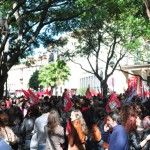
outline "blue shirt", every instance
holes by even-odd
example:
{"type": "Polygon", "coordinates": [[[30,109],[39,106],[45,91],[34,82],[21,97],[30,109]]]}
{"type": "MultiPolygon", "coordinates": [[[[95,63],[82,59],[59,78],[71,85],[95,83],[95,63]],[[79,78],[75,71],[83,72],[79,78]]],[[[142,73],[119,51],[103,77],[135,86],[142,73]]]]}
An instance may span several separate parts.
{"type": "Polygon", "coordinates": [[[110,136],[109,146],[109,150],[128,150],[128,137],[126,132],[123,126],[122,125],[118,125],[114,127],[111,135],[110,136]]]}
{"type": "Polygon", "coordinates": [[[12,149],[0,136],[0,150],[12,150],[12,149]]]}

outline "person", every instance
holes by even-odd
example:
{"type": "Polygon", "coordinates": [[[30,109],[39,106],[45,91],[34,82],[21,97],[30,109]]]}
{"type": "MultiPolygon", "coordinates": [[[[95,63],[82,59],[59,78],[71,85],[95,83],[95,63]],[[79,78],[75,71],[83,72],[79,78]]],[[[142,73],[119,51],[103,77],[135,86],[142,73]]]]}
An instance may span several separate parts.
{"type": "Polygon", "coordinates": [[[6,98],[6,106],[7,104],[6,108],[9,109],[12,103],[11,104],[10,98],[6,98]]]}
{"type": "Polygon", "coordinates": [[[112,132],[110,136],[109,145],[109,146],[108,150],[128,150],[128,137],[127,132],[126,132],[124,127],[121,124],[121,117],[117,111],[114,111],[109,113],[108,112],[106,124],[104,126],[104,131],[106,132],[110,132],[108,131],[112,130],[112,132]]]}
{"type": "Polygon", "coordinates": [[[12,150],[12,149],[2,138],[1,136],[0,139],[0,149],[3,150],[12,150]]]}
{"type": "Polygon", "coordinates": [[[13,131],[9,126],[9,118],[7,114],[0,114],[0,135],[6,143],[10,145],[13,149],[14,148],[18,145],[16,145],[18,140],[17,136],[15,135],[13,131]]]}
{"type": "Polygon", "coordinates": [[[19,106],[15,105],[11,105],[11,106],[8,111],[7,113],[9,117],[9,125],[10,127],[18,138],[20,135],[20,131],[19,131],[21,123],[22,123],[23,119],[23,115],[21,110],[19,106]]]}
{"type": "Polygon", "coordinates": [[[49,148],[51,147],[55,150],[63,150],[63,148],[62,148],[64,141],[65,143],[64,134],[64,129],[61,125],[60,120],[60,116],[57,110],[56,109],[52,109],[49,114],[48,118],[48,122],[46,128],[48,129],[44,132],[47,132],[48,137],[47,135],[46,140],[46,150],[50,150],[48,149],[52,150],[49,148]],[[50,146],[48,142],[48,140],[50,142],[50,146]]]}
{"type": "MultiPolygon", "coordinates": [[[[150,116],[146,116],[143,120],[143,128],[144,128],[143,132],[142,139],[146,139],[144,138],[148,137],[146,136],[150,134],[150,116]]],[[[150,140],[148,141],[147,142],[142,149],[143,150],[150,150],[150,140]]]]}
{"type": "Polygon", "coordinates": [[[140,138],[142,137],[138,132],[139,125],[141,129],[141,121],[138,116],[130,116],[127,121],[126,124],[125,128],[128,134],[129,148],[129,150],[141,150],[150,139],[150,135],[146,135],[146,136],[142,138],[144,139],[140,138]]]}
{"type": "Polygon", "coordinates": [[[1,100],[0,103],[0,114],[2,114],[6,113],[7,109],[6,106],[7,106],[5,101],[3,100],[1,100]]]}
{"type": "Polygon", "coordinates": [[[35,119],[38,117],[39,113],[39,109],[37,105],[32,105],[34,106],[30,106],[27,111],[27,114],[24,119],[21,125],[20,129],[20,133],[21,133],[23,138],[24,148],[26,150],[30,150],[30,144],[32,136],[32,133],[34,126],[35,119]]]}
{"type": "Polygon", "coordinates": [[[107,148],[108,148],[108,144],[106,140],[105,142],[105,138],[103,137],[104,129],[104,121],[106,117],[106,112],[105,108],[101,107],[100,107],[98,108],[96,109],[98,110],[95,110],[94,126],[99,128],[101,136],[102,136],[99,142],[95,141],[97,142],[94,142],[95,148],[96,146],[95,150],[103,150],[107,148]]]}
{"type": "Polygon", "coordinates": [[[65,106],[64,102],[65,103],[64,99],[67,92],[68,94],[67,89],[64,89],[64,92],[63,92],[61,100],[62,100],[62,109],[64,109],[64,104],[65,106]]]}
{"type": "Polygon", "coordinates": [[[31,139],[30,148],[30,150],[45,150],[46,144],[46,138],[44,128],[47,125],[48,121],[49,111],[51,110],[51,106],[50,105],[46,105],[47,103],[43,105],[43,114],[35,120],[34,126],[33,135],[31,139]]]}
{"type": "Polygon", "coordinates": [[[71,113],[70,119],[68,121],[66,130],[66,134],[68,137],[68,150],[83,150],[87,149],[85,147],[85,142],[86,136],[83,130],[83,126],[82,128],[81,123],[79,117],[80,117],[78,113],[77,113],[73,110],[71,113]]]}

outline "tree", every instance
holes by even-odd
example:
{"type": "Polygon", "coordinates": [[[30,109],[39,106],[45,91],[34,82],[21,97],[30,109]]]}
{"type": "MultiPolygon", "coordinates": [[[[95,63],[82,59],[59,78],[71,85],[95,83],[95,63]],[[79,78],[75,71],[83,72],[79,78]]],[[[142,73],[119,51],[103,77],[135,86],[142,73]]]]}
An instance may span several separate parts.
{"type": "Polygon", "coordinates": [[[61,54],[66,58],[66,56],[70,60],[80,65],[83,70],[90,73],[95,75],[100,81],[103,88],[103,93],[105,97],[107,94],[107,81],[121,61],[128,54],[132,54],[142,45],[141,40],[142,37],[150,38],[149,29],[150,26],[148,22],[146,14],[144,14],[143,9],[143,5],[141,1],[124,1],[118,0],[120,1],[109,0],[111,1],[104,1],[101,6],[95,7],[92,11],[84,13],[84,14],[81,18],[80,29],[75,30],[72,34],[73,39],[74,38],[78,40],[73,51],[68,51],[68,49],[61,54]],[[87,60],[89,65],[89,69],[85,69],[81,63],[76,62],[75,58],[78,56],[87,60]],[[99,70],[103,63],[105,65],[104,78],[100,75],[99,70]],[[94,63],[92,62],[93,58],[95,61],[94,63]],[[112,69],[108,68],[112,67],[112,69]]]}
{"type": "Polygon", "coordinates": [[[31,77],[29,81],[29,87],[33,88],[34,90],[38,90],[39,86],[40,86],[40,82],[38,78],[39,78],[39,70],[36,70],[31,77]]]}
{"type": "Polygon", "coordinates": [[[57,88],[58,85],[63,84],[67,79],[68,81],[68,78],[70,74],[70,70],[69,68],[63,60],[57,60],[56,62],[52,62],[46,66],[42,68],[38,71],[35,72],[30,79],[29,86],[34,89],[37,90],[37,89],[41,84],[44,88],[45,87],[48,85],[49,82],[52,86],[55,86],[57,88]]]}
{"type": "Polygon", "coordinates": [[[42,44],[47,48],[47,45],[60,44],[56,38],[58,35],[63,33],[67,31],[71,31],[71,29],[77,27],[78,16],[84,12],[90,10],[90,6],[85,4],[84,0],[52,0],[12,0],[0,0],[0,11],[6,16],[4,24],[0,28],[0,98],[2,97],[5,83],[7,79],[7,73],[11,68],[14,65],[18,62],[20,58],[24,58],[33,52],[32,50],[42,44]]]}

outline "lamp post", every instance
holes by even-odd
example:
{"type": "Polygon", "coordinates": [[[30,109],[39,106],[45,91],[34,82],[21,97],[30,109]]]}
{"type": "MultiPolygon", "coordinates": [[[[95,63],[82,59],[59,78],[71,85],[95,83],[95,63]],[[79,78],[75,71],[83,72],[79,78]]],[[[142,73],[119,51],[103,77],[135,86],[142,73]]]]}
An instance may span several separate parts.
{"type": "Polygon", "coordinates": [[[102,77],[101,84],[101,93],[103,93],[103,89],[102,85],[103,79],[103,71],[101,69],[100,74],[101,79],[102,77]]]}
{"type": "MultiPolygon", "coordinates": [[[[112,74],[112,81],[113,93],[114,91],[114,81],[113,72],[112,74]]],[[[111,61],[110,63],[110,67],[112,68],[112,71],[114,66],[114,61],[111,61]]]]}

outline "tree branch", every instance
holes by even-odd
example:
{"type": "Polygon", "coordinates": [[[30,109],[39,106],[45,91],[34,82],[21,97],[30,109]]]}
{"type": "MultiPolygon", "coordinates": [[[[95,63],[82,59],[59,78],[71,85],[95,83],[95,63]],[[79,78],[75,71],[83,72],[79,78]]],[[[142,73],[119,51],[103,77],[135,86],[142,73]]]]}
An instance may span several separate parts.
{"type": "Polygon", "coordinates": [[[71,59],[69,59],[70,61],[80,66],[81,68],[82,69],[87,72],[91,74],[95,74],[89,71],[84,68],[83,67],[81,64],[76,62],[71,59]]]}
{"type": "Polygon", "coordinates": [[[87,58],[87,59],[90,66],[94,74],[96,73],[89,59],[89,55],[87,58]]]}
{"type": "Polygon", "coordinates": [[[134,74],[124,70],[122,70],[120,65],[119,64],[120,69],[116,69],[116,70],[124,72],[124,73],[136,76],[138,76],[141,80],[146,81],[148,80],[144,79],[141,75],[134,74]]]}

